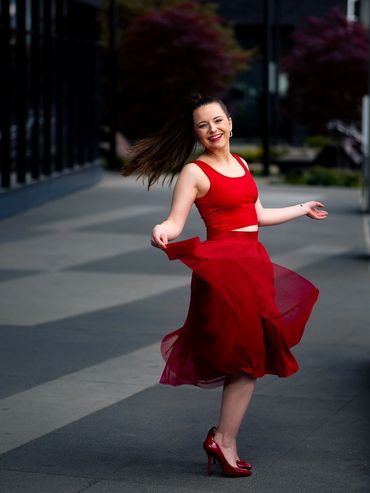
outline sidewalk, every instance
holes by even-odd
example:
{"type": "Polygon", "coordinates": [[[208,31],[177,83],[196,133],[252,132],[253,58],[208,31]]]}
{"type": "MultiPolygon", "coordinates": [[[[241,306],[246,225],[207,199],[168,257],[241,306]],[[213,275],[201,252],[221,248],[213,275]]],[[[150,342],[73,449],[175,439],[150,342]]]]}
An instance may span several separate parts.
{"type": "MultiPolygon", "coordinates": [[[[208,428],[216,423],[221,389],[209,391],[188,386],[174,388],[157,384],[163,365],[159,351],[160,337],[182,324],[187,310],[190,274],[182,264],[168,261],[164,253],[149,246],[150,227],[167,216],[171,195],[169,190],[158,186],[148,193],[141,183],[109,173],[98,186],[51,202],[0,222],[0,493],[113,493],[232,492],[281,493],[368,493],[370,489],[369,457],[370,359],[370,273],[363,216],[359,211],[359,198],[356,190],[259,185],[262,202],[266,207],[278,207],[313,199],[322,200],[330,214],[324,223],[304,218],[280,226],[261,229],[260,238],[275,261],[300,272],[320,288],[320,297],[301,344],[293,349],[302,370],[288,380],[269,376],[261,379],[239,436],[239,454],[255,465],[251,478],[233,479],[223,477],[217,468],[211,478],[206,475],[206,457],[200,445],[208,428]]],[[[202,225],[194,209],[182,237],[204,236],[202,225]]]]}

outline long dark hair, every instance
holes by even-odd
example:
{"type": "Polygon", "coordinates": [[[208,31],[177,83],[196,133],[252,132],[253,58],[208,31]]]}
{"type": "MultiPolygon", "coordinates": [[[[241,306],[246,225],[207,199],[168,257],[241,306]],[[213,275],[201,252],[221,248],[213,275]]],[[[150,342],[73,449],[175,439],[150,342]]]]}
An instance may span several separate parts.
{"type": "Polygon", "coordinates": [[[220,99],[207,96],[197,96],[185,99],[160,130],[137,142],[130,149],[130,153],[132,157],[129,163],[122,168],[122,176],[128,176],[135,173],[138,177],[147,178],[148,182],[148,189],[162,177],[164,182],[168,177],[171,184],[176,174],[178,174],[195,148],[197,141],[194,130],[193,119],[193,111],[200,107],[212,103],[216,103],[220,104],[228,118],[229,114],[227,107],[220,99]]]}

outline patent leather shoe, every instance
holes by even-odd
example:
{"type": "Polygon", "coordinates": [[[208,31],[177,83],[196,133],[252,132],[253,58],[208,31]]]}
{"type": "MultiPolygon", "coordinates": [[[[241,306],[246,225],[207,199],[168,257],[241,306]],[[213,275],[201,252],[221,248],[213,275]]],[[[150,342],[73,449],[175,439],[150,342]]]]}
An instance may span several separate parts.
{"type": "MultiPolygon", "coordinates": [[[[252,465],[248,462],[244,460],[240,459],[239,458],[236,462],[238,467],[243,468],[250,470],[252,469],[252,465]]],[[[207,436],[209,436],[214,437],[215,433],[215,432],[217,429],[214,425],[209,431],[207,436]]],[[[214,456],[213,461],[215,463],[216,463],[216,459],[214,456]]]]}
{"type": "Polygon", "coordinates": [[[223,474],[230,477],[244,477],[249,476],[253,473],[249,470],[244,468],[239,467],[235,467],[228,463],[221,449],[214,439],[211,435],[208,435],[203,443],[203,447],[208,457],[208,474],[211,475],[212,473],[212,459],[217,459],[221,466],[223,471],[223,474]]]}

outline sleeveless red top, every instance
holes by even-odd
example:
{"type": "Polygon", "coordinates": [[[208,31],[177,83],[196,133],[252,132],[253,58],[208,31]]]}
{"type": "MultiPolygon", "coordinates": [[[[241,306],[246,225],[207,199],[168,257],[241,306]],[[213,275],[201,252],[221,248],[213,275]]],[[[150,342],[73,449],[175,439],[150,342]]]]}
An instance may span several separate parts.
{"type": "Polygon", "coordinates": [[[207,193],[203,196],[195,200],[195,204],[208,230],[231,230],[258,224],[257,213],[254,205],[258,198],[258,191],[252,175],[239,156],[233,154],[233,156],[240,164],[245,171],[244,175],[237,177],[230,177],[223,175],[206,163],[200,160],[195,160],[194,163],[198,165],[207,176],[210,182],[210,187],[207,193]]]}

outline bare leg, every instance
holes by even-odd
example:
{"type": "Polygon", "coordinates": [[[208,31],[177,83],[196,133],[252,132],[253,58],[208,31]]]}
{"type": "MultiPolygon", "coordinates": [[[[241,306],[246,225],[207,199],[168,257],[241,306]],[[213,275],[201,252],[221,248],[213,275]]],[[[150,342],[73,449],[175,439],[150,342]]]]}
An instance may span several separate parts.
{"type": "Polygon", "coordinates": [[[238,458],[236,444],[236,438],[242,421],[252,396],[255,386],[255,379],[253,379],[245,373],[239,373],[234,375],[227,377],[224,384],[221,406],[219,425],[215,434],[215,442],[219,445],[227,460],[232,466],[236,466],[236,461],[238,458]]]}

